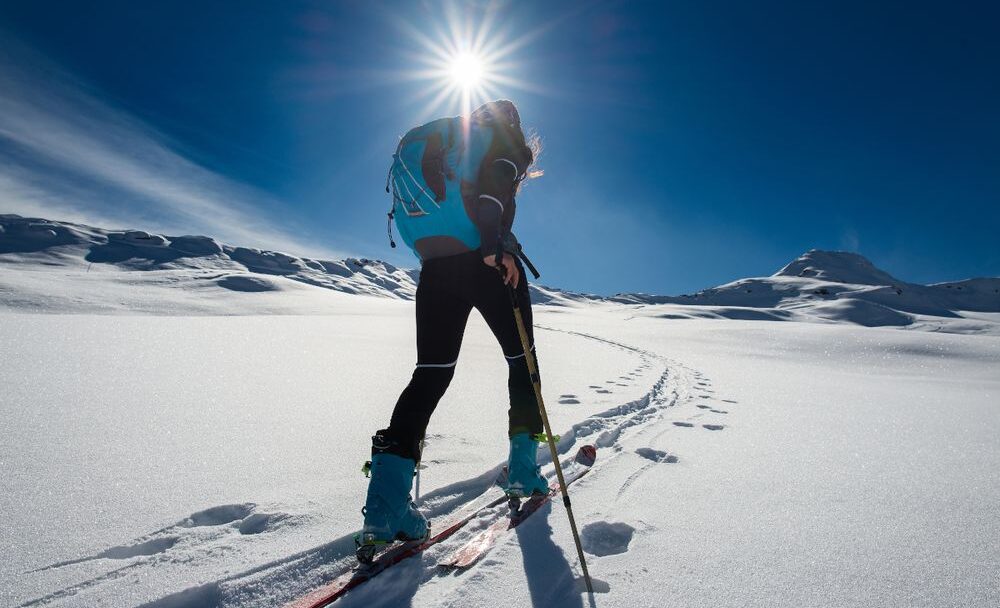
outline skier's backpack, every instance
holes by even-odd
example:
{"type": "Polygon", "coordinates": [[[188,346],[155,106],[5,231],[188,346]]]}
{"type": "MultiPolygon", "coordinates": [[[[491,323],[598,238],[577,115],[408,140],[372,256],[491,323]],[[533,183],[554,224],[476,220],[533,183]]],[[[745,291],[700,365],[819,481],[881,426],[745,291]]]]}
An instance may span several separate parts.
{"type": "Polygon", "coordinates": [[[412,129],[402,138],[393,157],[386,184],[386,191],[391,193],[393,201],[389,216],[391,246],[395,246],[391,236],[391,223],[394,219],[404,242],[420,257],[415,245],[422,238],[445,236],[457,239],[473,251],[481,245],[479,231],[467,213],[462,194],[475,187],[481,163],[493,141],[494,131],[492,124],[461,117],[451,117],[436,120],[412,129]]]}

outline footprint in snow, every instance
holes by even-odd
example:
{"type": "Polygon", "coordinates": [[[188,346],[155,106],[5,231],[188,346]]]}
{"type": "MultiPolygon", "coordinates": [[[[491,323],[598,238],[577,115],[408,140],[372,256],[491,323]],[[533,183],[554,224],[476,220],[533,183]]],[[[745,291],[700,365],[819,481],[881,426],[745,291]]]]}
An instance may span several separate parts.
{"type": "Polygon", "coordinates": [[[559,400],[559,404],[579,404],[580,402],[576,397],[576,395],[570,394],[565,394],[560,396],[559,400]]]}
{"type": "Polygon", "coordinates": [[[719,414],[728,414],[728,411],[724,410],[712,409],[710,409],[711,412],[719,414]]]}
{"type": "Polygon", "coordinates": [[[623,553],[627,551],[636,529],[626,523],[598,521],[584,526],[581,531],[581,542],[585,551],[596,556],[605,556],[623,553]]]}
{"type": "Polygon", "coordinates": [[[177,525],[186,528],[196,527],[219,526],[231,524],[243,535],[255,535],[272,529],[291,516],[285,513],[266,513],[256,512],[257,505],[253,503],[243,503],[217,506],[193,513],[186,519],[177,525]]]}
{"type": "Polygon", "coordinates": [[[256,504],[252,503],[243,503],[217,506],[193,513],[185,520],[177,524],[182,527],[218,526],[241,520],[249,516],[256,509],[256,504]]]}
{"type": "Polygon", "coordinates": [[[240,522],[238,526],[238,531],[243,535],[254,535],[269,531],[273,529],[281,522],[289,517],[286,513],[254,513],[240,522]]]}
{"type": "Polygon", "coordinates": [[[711,406],[702,404],[698,404],[696,407],[700,409],[711,409],[711,406]]]}
{"type": "Polygon", "coordinates": [[[679,427],[690,428],[694,426],[694,424],[689,422],[675,421],[672,424],[679,427]]]}
{"type": "Polygon", "coordinates": [[[723,399],[720,401],[727,403],[735,404],[738,403],[737,401],[729,399],[723,399]]]}
{"type": "Polygon", "coordinates": [[[718,424],[702,424],[703,428],[714,431],[718,430],[722,430],[724,427],[724,425],[718,424]]]}
{"type": "Polygon", "coordinates": [[[657,463],[674,463],[678,462],[678,457],[663,451],[653,449],[651,448],[645,447],[636,449],[635,453],[642,457],[657,463]]]}
{"type": "Polygon", "coordinates": [[[597,389],[595,392],[603,394],[609,394],[613,392],[607,389],[597,389]]]}

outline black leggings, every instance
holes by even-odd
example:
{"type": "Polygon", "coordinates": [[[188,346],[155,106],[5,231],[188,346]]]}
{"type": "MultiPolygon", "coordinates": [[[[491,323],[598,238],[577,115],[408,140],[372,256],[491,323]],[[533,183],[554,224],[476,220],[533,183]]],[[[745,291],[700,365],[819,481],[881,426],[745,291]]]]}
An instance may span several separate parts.
{"type": "MultiPolygon", "coordinates": [[[[416,320],[417,364],[409,384],[399,397],[393,412],[389,428],[385,432],[391,445],[387,451],[418,460],[420,455],[419,443],[423,439],[430,417],[453,377],[468,317],[473,307],[479,311],[497,339],[508,363],[509,413],[509,435],[524,432],[535,434],[542,432],[542,424],[508,292],[497,270],[484,264],[478,250],[467,253],[428,260],[422,266],[416,294],[416,320]]],[[[532,348],[534,344],[529,291],[523,268],[518,264],[521,276],[516,295],[532,348]]]]}

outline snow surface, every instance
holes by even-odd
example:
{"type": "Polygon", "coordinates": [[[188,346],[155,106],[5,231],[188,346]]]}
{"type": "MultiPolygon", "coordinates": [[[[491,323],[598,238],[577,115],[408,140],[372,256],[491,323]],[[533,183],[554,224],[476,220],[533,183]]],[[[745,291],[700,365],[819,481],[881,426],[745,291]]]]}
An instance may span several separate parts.
{"type": "MultiPolygon", "coordinates": [[[[759,284],[784,293],[761,301],[702,305],[642,302],[639,295],[615,301],[543,288],[532,294],[553,304],[537,307],[537,340],[547,406],[567,457],[583,442],[598,444],[598,464],[571,492],[597,594],[581,593],[576,551],[559,501],[536,514],[466,573],[439,573],[434,563],[491,521],[483,516],[447,543],[389,570],[337,603],[343,606],[1000,606],[1000,362],[999,311],[988,305],[994,278],[927,287],[911,300],[938,314],[959,301],[966,311],[949,316],[906,311],[877,302],[885,277],[846,255],[812,252],[759,284]],[[804,289],[819,284],[855,295],[810,301],[804,289]],[[914,319],[908,324],[892,323],[894,312],[914,319]]],[[[0,239],[0,547],[0,606],[177,608],[279,606],[332,578],[351,562],[366,481],[360,473],[372,432],[383,425],[413,366],[412,273],[374,261],[324,262],[231,247],[205,237],[174,237],[3,217],[0,239]]],[[[419,503],[438,526],[479,498],[506,456],[505,363],[486,326],[473,315],[454,381],[430,425],[419,503]]],[[[739,288],[722,286],[711,298],[734,298],[739,288]]]]}

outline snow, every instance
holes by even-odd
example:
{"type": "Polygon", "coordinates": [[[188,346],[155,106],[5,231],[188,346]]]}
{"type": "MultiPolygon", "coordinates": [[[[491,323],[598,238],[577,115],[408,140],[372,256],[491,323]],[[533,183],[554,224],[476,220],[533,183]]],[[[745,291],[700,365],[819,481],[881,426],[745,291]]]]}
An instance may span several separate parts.
{"type": "MultiPolygon", "coordinates": [[[[340,294],[362,294],[412,301],[419,272],[368,259],[320,260],[223,244],[208,236],[165,236],[137,230],[109,230],[36,218],[0,214],[0,266],[19,270],[0,276],[0,310],[58,313],[235,314],[326,314],[340,294]],[[53,289],[52,275],[58,274],[60,289],[53,289]],[[238,299],[234,294],[253,294],[238,299]]],[[[532,302],[569,308],[604,304],[648,306],[659,305],[660,316],[671,319],[718,319],[848,323],[871,327],[893,327],[925,331],[1000,335],[1000,278],[980,278],[930,285],[911,284],[894,278],[857,253],[810,250],[769,277],[743,279],[686,296],[622,294],[609,298],[532,284],[532,302]]]]}
{"type": "Polygon", "coordinates": [[[580,531],[581,542],[585,552],[598,557],[624,553],[627,551],[635,530],[632,526],[619,522],[599,521],[585,525],[580,531]]]}
{"type": "Polygon", "coordinates": [[[296,257],[288,254],[226,245],[206,236],[164,236],[136,230],[108,230],[75,224],[0,214],[0,266],[18,271],[0,276],[0,308],[18,312],[79,313],[135,312],[158,314],[244,314],[244,303],[254,313],[323,313],[330,304],[324,296],[336,303],[342,294],[364,294],[399,299],[414,298],[416,272],[400,269],[380,261],[353,258],[333,261],[296,257]],[[259,292],[271,292],[270,297],[261,300],[259,292]],[[52,277],[57,275],[59,288],[53,288],[52,277]],[[235,295],[241,293],[254,294],[244,299],[235,295]]]}
{"type": "MultiPolygon", "coordinates": [[[[991,278],[924,286],[899,282],[859,257],[812,251],[771,277],[738,281],[689,299],[630,295],[608,299],[546,288],[536,288],[536,333],[546,401],[562,455],[588,442],[598,446],[597,464],[570,492],[597,594],[587,597],[562,504],[542,508],[467,572],[441,573],[434,564],[502,513],[485,513],[444,544],[394,567],[337,602],[343,606],[814,606],[1000,606],[1000,334],[991,278]]],[[[324,261],[231,246],[207,237],[176,237],[0,215],[0,546],[0,606],[222,608],[283,605],[334,577],[351,562],[366,481],[360,473],[372,432],[383,425],[414,364],[413,272],[372,260],[324,261]]],[[[454,381],[430,425],[419,502],[436,526],[492,493],[491,481],[506,456],[505,363],[485,323],[472,316],[454,381]]]]}
{"type": "Polygon", "coordinates": [[[869,260],[855,253],[812,250],[787,265],[772,276],[779,277],[813,277],[828,282],[863,285],[896,285],[902,282],[887,273],[876,268],[869,260]]]}
{"type": "Polygon", "coordinates": [[[811,250],[768,277],[742,279],[690,295],[675,296],[651,296],[643,294],[621,294],[609,300],[626,304],[661,305],[665,318],[683,319],[700,318],[752,320],[849,323],[871,327],[893,327],[954,333],[984,333],[1000,335],[994,319],[977,314],[1000,312],[1000,278],[982,278],[932,285],[921,285],[904,282],[873,266],[866,258],[854,253],[811,250]]]}

